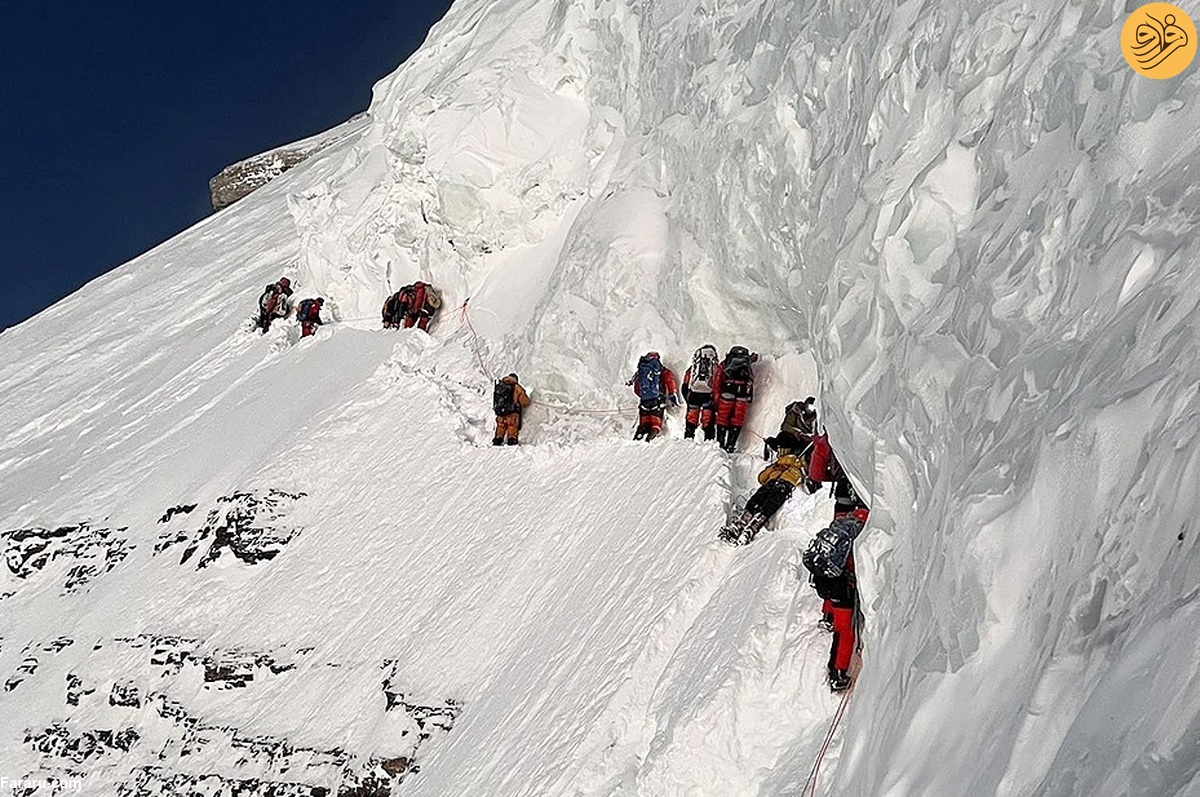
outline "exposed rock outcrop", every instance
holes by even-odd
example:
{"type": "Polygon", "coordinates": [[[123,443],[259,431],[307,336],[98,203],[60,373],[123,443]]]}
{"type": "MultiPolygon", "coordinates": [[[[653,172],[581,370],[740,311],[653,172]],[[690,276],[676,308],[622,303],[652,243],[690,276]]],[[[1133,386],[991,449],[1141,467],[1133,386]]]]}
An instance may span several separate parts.
{"type": "Polygon", "coordinates": [[[234,203],[310,157],[314,154],[363,130],[370,117],[364,112],[336,127],[315,136],[261,153],[227,166],[209,181],[209,187],[214,210],[219,210],[234,203]]]}

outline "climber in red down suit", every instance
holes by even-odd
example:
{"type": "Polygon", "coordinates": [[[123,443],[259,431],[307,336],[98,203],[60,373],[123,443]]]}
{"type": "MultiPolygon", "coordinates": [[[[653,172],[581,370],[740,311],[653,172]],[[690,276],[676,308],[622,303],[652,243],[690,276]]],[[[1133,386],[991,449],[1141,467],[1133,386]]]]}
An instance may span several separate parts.
{"type": "Polygon", "coordinates": [[[851,666],[857,647],[856,629],[857,593],[853,552],[853,543],[869,519],[869,508],[858,494],[833,453],[826,434],[815,434],[813,438],[813,448],[808,467],[808,478],[817,482],[832,482],[832,490],[835,501],[833,520],[829,527],[818,533],[803,555],[803,563],[810,572],[810,582],[824,602],[822,625],[833,632],[828,668],[830,688],[835,692],[847,690],[852,682],[851,666]]]}
{"type": "Polygon", "coordinates": [[[402,313],[402,327],[409,328],[415,326],[422,330],[427,330],[428,324],[441,306],[442,300],[440,291],[432,285],[419,281],[400,289],[399,296],[402,313]]]}
{"type": "Polygon", "coordinates": [[[716,398],[716,410],[715,419],[717,444],[728,452],[734,452],[753,397],[754,379],[752,366],[758,359],[757,354],[751,354],[745,347],[735,346],[730,349],[725,358],[717,367],[713,380],[713,394],[716,398]]]}
{"type": "Polygon", "coordinates": [[[626,383],[633,386],[634,392],[639,398],[639,420],[634,436],[634,440],[643,439],[650,441],[661,432],[667,402],[676,407],[681,403],[674,374],[662,364],[657,352],[651,351],[641,357],[635,375],[626,383]]]}

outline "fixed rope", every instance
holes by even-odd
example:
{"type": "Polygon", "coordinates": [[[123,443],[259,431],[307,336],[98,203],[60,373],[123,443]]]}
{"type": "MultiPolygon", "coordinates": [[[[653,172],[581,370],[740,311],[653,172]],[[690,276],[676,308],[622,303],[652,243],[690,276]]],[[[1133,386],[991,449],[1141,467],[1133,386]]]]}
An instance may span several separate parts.
{"type": "Polygon", "coordinates": [[[637,407],[599,408],[581,408],[568,405],[542,401],[533,401],[532,406],[540,406],[570,414],[605,416],[631,415],[637,412],[637,407]]]}
{"type": "MultiPolygon", "coordinates": [[[[638,408],[581,408],[568,405],[542,401],[532,401],[530,406],[540,406],[570,414],[605,416],[614,416],[630,414],[636,412],[638,408]]],[[[469,333],[471,346],[482,374],[490,379],[495,377],[487,370],[481,353],[480,340],[471,320],[468,297],[459,309],[460,327],[465,326],[469,333]]]]}
{"type": "Polygon", "coordinates": [[[494,378],[492,374],[487,369],[480,350],[479,337],[472,324],[468,310],[469,297],[464,301],[460,309],[460,329],[464,324],[469,331],[471,345],[481,372],[486,377],[490,380],[494,378]]]}
{"type": "Polygon", "coordinates": [[[856,647],[851,665],[851,683],[843,694],[828,731],[804,786],[800,793],[802,797],[816,797],[816,792],[820,766],[831,744],[839,724],[844,716],[862,668],[862,624],[860,610],[861,604],[856,590],[854,628],[856,647]]]}
{"type": "Polygon", "coordinates": [[[853,681],[850,687],[844,692],[836,712],[804,786],[801,791],[802,797],[815,797],[821,763],[829,748],[839,725],[844,715],[854,688],[853,681]]]}

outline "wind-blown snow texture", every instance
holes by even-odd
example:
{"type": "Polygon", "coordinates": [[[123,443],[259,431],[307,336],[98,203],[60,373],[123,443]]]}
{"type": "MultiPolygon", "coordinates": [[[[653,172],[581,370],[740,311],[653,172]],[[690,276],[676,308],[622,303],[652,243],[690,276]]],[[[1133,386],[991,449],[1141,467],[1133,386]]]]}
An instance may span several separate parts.
{"type": "MultiPolygon", "coordinates": [[[[77,528],[47,543],[64,552],[1,591],[0,675],[21,678],[0,697],[4,776],[72,769],[24,737],[65,721],[72,731],[138,729],[76,768],[99,794],[138,767],[334,784],[363,761],[414,755],[420,769],[399,787],[410,794],[798,794],[836,704],[821,685],[828,639],[814,628],[817,601],[793,573],[803,542],[829,517],[827,504],[796,499],[752,547],[734,552],[711,542],[728,502],[750,490],[754,461],[673,440],[633,445],[629,417],[591,412],[630,406],[624,383],[639,352],[655,347],[679,370],[695,345],[744,343],[764,354],[752,430],[772,431],[785,401],[818,389],[835,446],[872,498],[874,513],[857,553],[867,624],[863,671],[819,788],[846,795],[1200,795],[1196,517],[1200,175],[1196,68],[1161,83],[1134,76],[1117,49],[1124,5],[1111,2],[459,2],[410,61],[377,86],[368,129],[1,337],[0,530],[77,528]],[[338,765],[236,759],[220,740],[182,757],[163,716],[121,706],[127,680],[240,737],[285,737],[338,765]],[[340,321],[307,341],[282,328],[264,340],[236,328],[264,284],[286,271],[340,321]],[[487,375],[516,369],[538,398],[517,451],[488,448],[487,375]],[[383,295],[421,276],[445,288],[446,306],[432,336],[374,330],[383,295]],[[266,502],[270,489],[301,496],[233,541],[201,527],[238,490],[266,502]],[[229,691],[199,676],[260,650],[293,666],[229,691]],[[385,711],[389,687],[432,710],[461,703],[461,714],[413,750],[414,714],[385,711]],[[144,634],[191,639],[182,669],[164,673],[120,647],[144,634]],[[68,672],[98,690],[67,710],[68,672]],[[231,552],[265,546],[274,558],[250,565],[231,552]],[[207,568],[195,566],[216,538],[230,543],[207,568]],[[200,507],[157,524],[169,507],[200,507]]],[[[8,536],[9,562],[30,562],[29,537],[8,536]]]]}

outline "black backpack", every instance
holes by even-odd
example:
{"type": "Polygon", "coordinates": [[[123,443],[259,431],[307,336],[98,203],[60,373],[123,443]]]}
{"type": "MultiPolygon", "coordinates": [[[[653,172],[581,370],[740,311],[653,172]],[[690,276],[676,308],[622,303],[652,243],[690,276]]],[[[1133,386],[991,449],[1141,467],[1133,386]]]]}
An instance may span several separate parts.
{"type": "Polygon", "coordinates": [[[507,415],[518,412],[519,408],[515,400],[515,383],[509,383],[502,381],[498,381],[495,386],[493,396],[493,408],[496,415],[507,415]]]}
{"type": "Polygon", "coordinates": [[[852,551],[854,541],[863,529],[863,523],[853,516],[844,516],[834,520],[829,527],[821,530],[811,542],[802,556],[803,564],[815,578],[833,579],[841,577],[845,571],[847,561],[852,551]]]}
{"type": "Polygon", "coordinates": [[[750,352],[743,346],[734,346],[729,351],[725,359],[721,383],[721,393],[723,398],[751,398],[753,391],[753,381],[752,358],[750,352]]]}

